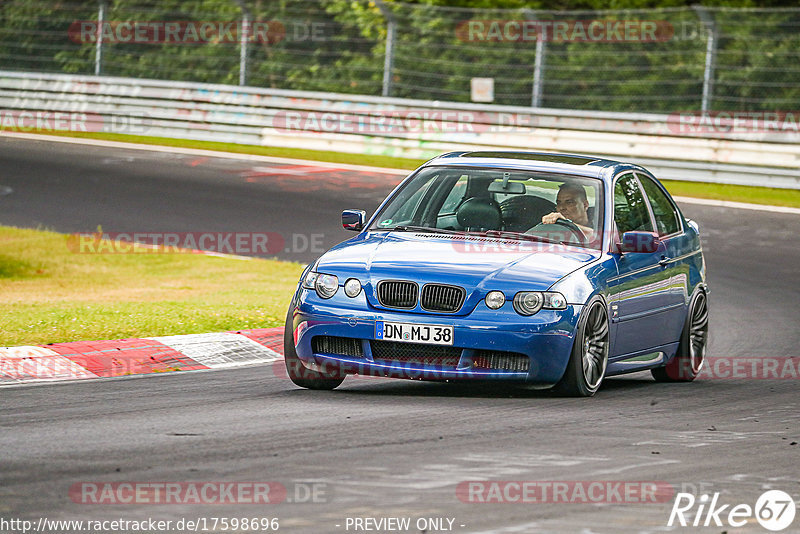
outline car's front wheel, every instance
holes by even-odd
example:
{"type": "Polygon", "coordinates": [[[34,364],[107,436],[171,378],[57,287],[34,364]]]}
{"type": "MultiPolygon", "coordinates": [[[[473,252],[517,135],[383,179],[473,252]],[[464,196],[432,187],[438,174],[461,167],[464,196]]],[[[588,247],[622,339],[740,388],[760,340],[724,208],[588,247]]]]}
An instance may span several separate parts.
{"type": "Polygon", "coordinates": [[[579,320],[571,355],[564,375],[560,382],[553,388],[556,393],[570,396],[583,397],[593,396],[600,386],[604,378],[608,361],[609,347],[609,323],[604,302],[600,297],[595,297],[587,303],[579,320]]]}
{"type": "Polygon", "coordinates": [[[705,357],[708,333],[708,303],[706,293],[699,289],[692,300],[676,354],[665,367],[652,369],[651,373],[657,382],[686,382],[693,381],[701,370],[705,357]]]}
{"type": "Polygon", "coordinates": [[[293,337],[292,318],[291,308],[287,315],[284,336],[284,355],[287,374],[294,384],[304,388],[316,390],[332,390],[341,384],[345,377],[343,373],[335,372],[322,372],[313,370],[306,367],[297,355],[293,337]]]}

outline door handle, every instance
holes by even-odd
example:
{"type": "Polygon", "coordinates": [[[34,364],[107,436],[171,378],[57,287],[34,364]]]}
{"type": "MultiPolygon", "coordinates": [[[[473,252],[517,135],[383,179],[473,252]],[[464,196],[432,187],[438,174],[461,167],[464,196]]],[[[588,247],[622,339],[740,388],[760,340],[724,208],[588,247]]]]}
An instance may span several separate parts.
{"type": "Polygon", "coordinates": [[[670,258],[662,257],[658,262],[659,265],[663,267],[665,267],[672,261],[670,258]]]}

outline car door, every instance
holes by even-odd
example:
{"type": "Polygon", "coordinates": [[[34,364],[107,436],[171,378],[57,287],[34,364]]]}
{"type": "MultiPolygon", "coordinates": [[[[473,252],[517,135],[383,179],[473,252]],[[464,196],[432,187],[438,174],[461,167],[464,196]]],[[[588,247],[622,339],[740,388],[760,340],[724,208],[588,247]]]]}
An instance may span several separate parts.
{"type": "Polygon", "coordinates": [[[651,210],[659,238],[664,243],[664,250],[659,260],[665,273],[669,277],[668,294],[668,308],[664,312],[667,316],[664,324],[665,334],[668,334],[669,341],[678,341],[685,320],[689,298],[690,279],[689,281],[690,263],[698,261],[698,252],[695,241],[686,231],[683,217],[677,207],[668,195],[653,178],[644,173],[636,173],[651,210]]]}
{"type": "MultiPolygon", "coordinates": [[[[671,272],[665,268],[663,260],[666,255],[666,248],[662,243],[654,253],[625,253],[616,255],[618,275],[610,280],[610,289],[612,297],[612,321],[617,323],[614,350],[615,356],[641,352],[672,342],[673,330],[669,326],[671,309],[674,302],[670,294],[671,272]]],[[[630,231],[655,232],[651,209],[647,202],[638,178],[634,172],[627,172],[617,177],[614,187],[614,223],[620,240],[623,233],[630,231]]]]}

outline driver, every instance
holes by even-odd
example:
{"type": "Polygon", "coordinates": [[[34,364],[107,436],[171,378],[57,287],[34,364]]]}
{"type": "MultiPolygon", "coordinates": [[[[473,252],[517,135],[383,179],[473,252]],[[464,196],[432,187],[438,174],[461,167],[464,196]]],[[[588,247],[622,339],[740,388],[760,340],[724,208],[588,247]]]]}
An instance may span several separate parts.
{"type": "Polygon", "coordinates": [[[584,188],[577,184],[565,183],[560,186],[557,196],[556,211],[552,213],[547,214],[542,217],[542,223],[547,224],[554,224],[559,219],[567,219],[573,222],[583,233],[587,241],[591,241],[594,237],[595,232],[591,226],[587,211],[589,207],[589,203],[584,188]]]}

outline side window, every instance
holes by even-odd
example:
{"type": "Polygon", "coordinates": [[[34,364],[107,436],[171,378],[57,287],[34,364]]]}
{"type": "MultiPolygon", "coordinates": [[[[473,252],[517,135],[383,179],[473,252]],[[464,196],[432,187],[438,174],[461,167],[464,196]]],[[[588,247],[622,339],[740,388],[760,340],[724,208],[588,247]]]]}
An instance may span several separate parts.
{"type": "Polygon", "coordinates": [[[620,235],[628,231],[653,231],[653,227],[645,201],[634,175],[630,173],[618,179],[614,191],[614,217],[620,235]]]}
{"type": "Polygon", "coordinates": [[[467,183],[468,179],[467,175],[463,175],[451,190],[444,202],[439,212],[439,215],[450,214],[454,213],[456,209],[460,204],[463,199],[467,189],[467,183]]]}
{"type": "Polygon", "coordinates": [[[673,205],[660,188],[649,178],[645,176],[640,176],[640,181],[650,202],[654,215],[659,235],[667,235],[675,233],[679,231],[681,227],[678,213],[673,205]]]}
{"type": "MultiPolygon", "coordinates": [[[[402,191],[396,200],[394,201],[402,206],[394,215],[394,224],[407,224],[414,221],[411,220],[417,213],[420,202],[431,186],[438,179],[438,175],[433,175],[415,191],[411,190],[411,192],[402,191]]],[[[392,224],[390,219],[389,224],[392,224]]]]}

